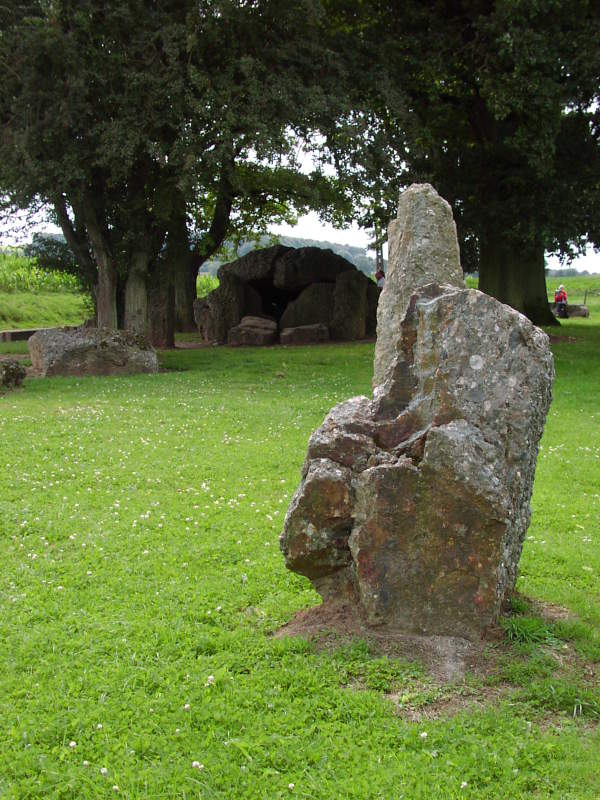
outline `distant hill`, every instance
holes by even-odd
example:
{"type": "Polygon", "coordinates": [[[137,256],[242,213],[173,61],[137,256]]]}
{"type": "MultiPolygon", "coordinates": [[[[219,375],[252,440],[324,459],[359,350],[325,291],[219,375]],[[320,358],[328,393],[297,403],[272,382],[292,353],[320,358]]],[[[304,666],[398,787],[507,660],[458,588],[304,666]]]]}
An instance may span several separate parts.
{"type": "Polygon", "coordinates": [[[295,248],[306,247],[318,247],[322,249],[329,249],[348,260],[369,277],[375,273],[375,258],[368,255],[364,248],[324,241],[288,236],[280,236],[274,237],[264,236],[258,241],[250,241],[242,243],[238,248],[236,252],[228,257],[214,258],[202,265],[201,272],[214,275],[221,264],[230,262],[254,250],[271,246],[276,243],[295,248]]]}

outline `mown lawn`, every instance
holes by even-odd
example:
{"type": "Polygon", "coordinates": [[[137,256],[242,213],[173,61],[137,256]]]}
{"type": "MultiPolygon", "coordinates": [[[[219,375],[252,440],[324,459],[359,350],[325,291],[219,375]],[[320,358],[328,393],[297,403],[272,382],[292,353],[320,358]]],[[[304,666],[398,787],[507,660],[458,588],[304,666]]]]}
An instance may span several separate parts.
{"type": "Polygon", "coordinates": [[[504,622],[513,644],[489,639],[489,670],[470,674],[457,686],[440,686],[419,663],[383,658],[359,640],[324,649],[301,639],[276,639],[271,635],[299,610],[319,602],[307,581],[286,571],[277,545],[283,517],[297,484],[308,437],[334,403],[370,389],[373,345],[231,350],[226,348],[164,352],[160,358],[168,371],[153,377],[27,380],[23,389],[0,398],[0,798],[9,798],[262,798],[597,798],[600,794],[600,693],[597,680],[600,658],[600,437],[598,393],[600,382],[600,326],[592,319],[563,324],[555,347],[557,383],[536,477],[533,520],[524,549],[514,616],[504,622]],[[562,606],[572,615],[542,616],[533,599],[562,606]],[[439,718],[428,719],[428,709],[439,708],[439,718]]]}

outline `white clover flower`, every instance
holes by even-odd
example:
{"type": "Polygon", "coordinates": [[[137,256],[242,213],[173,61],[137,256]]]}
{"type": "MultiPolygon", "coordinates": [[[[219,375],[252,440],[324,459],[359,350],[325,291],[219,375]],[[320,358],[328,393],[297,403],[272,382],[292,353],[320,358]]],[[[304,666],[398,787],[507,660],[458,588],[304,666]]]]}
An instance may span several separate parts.
{"type": "Polygon", "coordinates": [[[214,675],[209,675],[205,683],[205,686],[208,686],[213,685],[215,680],[214,675]]]}
{"type": "Polygon", "coordinates": [[[187,702],[184,706],[184,710],[187,711],[189,711],[191,709],[191,705],[188,703],[187,702]]]}
{"type": "Polygon", "coordinates": [[[295,788],[295,784],[293,783],[289,783],[288,785],[288,789],[291,791],[295,788]]]}
{"type": "Polygon", "coordinates": [[[88,765],[89,767],[89,762],[88,760],[84,760],[83,762],[83,766],[87,767],[88,765]]]}
{"type": "Polygon", "coordinates": [[[105,767],[101,767],[100,769],[100,773],[103,775],[105,775],[108,773],[108,769],[105,767]]]}
{"type": "Polygon", "coordinates": [[[76,747],[76,742],[72,740],[72,741],[69,742],[69,747],[73,749],[74,748],[76,747]]]}
{"type": "Polygon", "coordinates": [[[203,764],[198,761],[193,761],[192,763],[192,767],[199,770],[203,770],[204,768],[204,764],[203,764]]]}
{"type": "Polygon", "coordinates": [[[100,730],[102,730],[103,726],[102,723],[98,723],[97,725],[97,729],[100,730]]]}
{"type": "Polygon", "coordinates": [[[426,731],[424,731],[419,734],[420,738],[424,739],[427,738],[428,735],[426,731]]]}
{"type": "Polygon", "coordinates": [[[466,788],[468,784],[467,783],[466,781],[463,781],[461,784],[460,788],[462,789],[466,788]]]}

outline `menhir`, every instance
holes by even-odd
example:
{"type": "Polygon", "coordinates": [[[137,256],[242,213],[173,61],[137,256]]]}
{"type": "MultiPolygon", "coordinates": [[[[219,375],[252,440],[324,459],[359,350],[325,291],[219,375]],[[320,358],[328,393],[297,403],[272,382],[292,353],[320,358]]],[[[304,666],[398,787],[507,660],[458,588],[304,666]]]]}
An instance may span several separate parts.
{"type": "Polygon", "coordinates": [[[299,487],[288,510],[280,543],[289,569],[307,576],[326,602],[353,602],[367,623],[413,632],[478,638],[496,618],[505,597],[513,590],[523,542],[530,519],[530,502],[539,442],[551,397],[554,372],[548,337],[518,312],[481,293],[463,286],[455,227],[449,205],[428,185],[414,185],[401,196],[397,218],[389,228],[390,254],[386,284],[379,304],[373,399],[356,397],[334,408],[311,437],[299,487]]]}

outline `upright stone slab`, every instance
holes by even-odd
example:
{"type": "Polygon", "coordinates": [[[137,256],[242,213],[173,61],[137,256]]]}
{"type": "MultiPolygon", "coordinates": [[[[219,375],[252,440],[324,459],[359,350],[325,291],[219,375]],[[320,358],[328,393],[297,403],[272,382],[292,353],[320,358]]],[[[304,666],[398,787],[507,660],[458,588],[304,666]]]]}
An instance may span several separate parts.
{"type": "Polygon", "coordinates": [[[288,510],[281,541],[287,567],[308,577],[326,601],[354,602],[367,623],[415,632],[477,638],[497,617],[503,600],[514,588],[522,545],[530,518],[529,508],[539,441],[551,398],[553,364],[547,336],[518,312],[477,291],[460,288],[455,272],[457,247],[454,224],[430,186],[409,189],[412,235],[404,228],[403,254],[395,274],[409,275],[413,263],[417,282],[424,271],[423,254],[428,251],[431,275],[450,275],[455,285],[428,283],[395,300],[393,280],[386,282],[387,310],[379,315],[379,332],[395,345],[380,351],[381,382],[375,384],[373,400],[357,397],[334,408],[310,439],[301,484],[288,510]],[[447,242],[449,254],[439,243],[447,242]]]}
{"type": "Polygon", "coordinates": [[[380,297],[377,312],[377,342],[375,352],[373,386],[375,390],[386,382],[396,357],[401,323],[405,315],[411,295],[420,287],[432,282],[465,288],[460,259],[455,225],[449,204],[428,184],[414,184],[400,195],[397,218],[388,225],[388,243],[389,255],[385,285],[380,297]]]}

